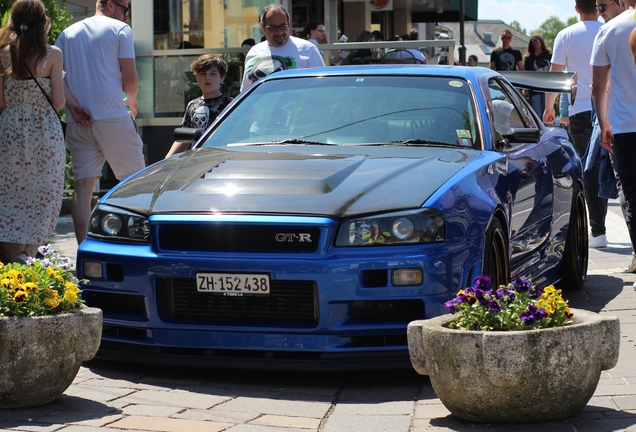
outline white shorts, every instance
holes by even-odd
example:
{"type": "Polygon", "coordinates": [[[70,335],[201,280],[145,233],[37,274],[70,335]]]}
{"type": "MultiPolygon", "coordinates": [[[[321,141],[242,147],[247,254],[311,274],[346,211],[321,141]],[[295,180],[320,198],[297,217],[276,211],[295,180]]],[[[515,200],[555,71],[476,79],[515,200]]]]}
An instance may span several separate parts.
{"type": "Polygon", "coordinates": [[[83,126],[73,122],[67,124],[66,137],[66,144],[72,156],[73,172],[76,180],[94,177],[101,177],[104,161],[108,162],[117,179],[121,180],[140,170],[146,166],[143,151],[143,143],[137,132],[136,124],[131,116],[127,115],[123,117],[110,119],[94,120],[91,125],[83,126]]]}

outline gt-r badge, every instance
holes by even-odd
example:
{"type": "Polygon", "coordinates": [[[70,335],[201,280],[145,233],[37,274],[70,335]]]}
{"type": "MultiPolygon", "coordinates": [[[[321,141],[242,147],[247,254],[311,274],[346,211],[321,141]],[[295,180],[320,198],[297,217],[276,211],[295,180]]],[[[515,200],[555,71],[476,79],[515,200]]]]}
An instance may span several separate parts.
{"type": "Polygon", "coordinates": [[[311,238],[311,234],[307,233],[277,233],[275,236],[275,240],[278,242],[312,242],[311,238]]]}

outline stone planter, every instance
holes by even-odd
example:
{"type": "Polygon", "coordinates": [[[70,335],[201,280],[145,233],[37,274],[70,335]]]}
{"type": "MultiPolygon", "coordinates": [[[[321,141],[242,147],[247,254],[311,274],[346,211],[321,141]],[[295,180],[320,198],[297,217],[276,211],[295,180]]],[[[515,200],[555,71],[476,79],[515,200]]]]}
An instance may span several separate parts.
{"type": "Polygon", "coordinates": [[[100,309],[83,307],[77,312],[37,317],[0,317],[0,408],[23,408],[44,404],[58,397],[69,387],[79,370],[81,363],[94,357],[100,345],[102,322],[102,313],[100,309]]]}
{"type": "Polygon", "coordinates": [[[524,331],[496,332],[465,331],[449,329],[448,324],[456,318],[450,314],[427,320],[413,321],[408,325],[408,342],[411,361],[418,374],[429,375],[433,387],[441,401],[453,415],[469,421],[487,423],[523,423],[549,421],[567,418],[577,414],[587,403],[594,393],[602,371],[614,367],[618,361],[620,331],[618,318],[573,308],[573,324],[564,327],[524,331]]]}

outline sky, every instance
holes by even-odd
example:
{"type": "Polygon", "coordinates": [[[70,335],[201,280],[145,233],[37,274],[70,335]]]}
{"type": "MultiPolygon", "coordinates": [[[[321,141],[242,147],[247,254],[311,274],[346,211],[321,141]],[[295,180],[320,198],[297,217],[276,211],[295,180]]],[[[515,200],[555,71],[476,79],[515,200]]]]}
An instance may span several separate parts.
{"type": "Polygon", "coordinates": [[[507,0],[478,0],[478,19],[482,20],[493,19],[501,20],[508,24],[515,20],[519,22],[522,28],[525,28],[528,34],[537,28],[552,15],[557,16],[561,21],[566,22],[569,17],[579,17],[574,8],[575,0],[507,0]]]}

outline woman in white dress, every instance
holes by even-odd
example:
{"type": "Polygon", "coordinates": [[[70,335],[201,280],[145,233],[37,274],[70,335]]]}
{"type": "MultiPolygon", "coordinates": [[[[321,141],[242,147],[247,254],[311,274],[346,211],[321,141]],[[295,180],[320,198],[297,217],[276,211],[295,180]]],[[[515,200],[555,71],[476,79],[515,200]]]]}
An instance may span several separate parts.
{"type": "Polygon", "coordinates": [[[46,43],[50,23],[41,0],[17,0],[13,5],[7,24],[0,29],[0,164],[0,259],[3,263],[14,262],[24,262],[37,253],[37,248],[45,242],[55,228],[62,204],[66,158],[63,132],[56,110],[65,105],[63,82],[63,56],[59,49],[46,43]]]}

